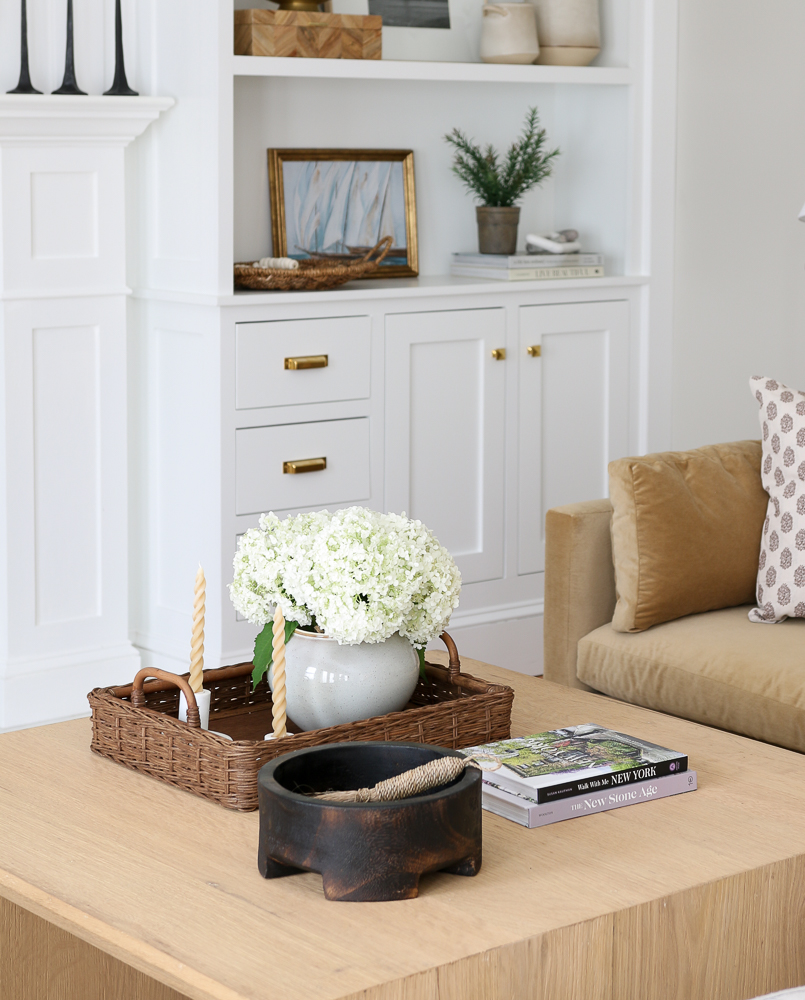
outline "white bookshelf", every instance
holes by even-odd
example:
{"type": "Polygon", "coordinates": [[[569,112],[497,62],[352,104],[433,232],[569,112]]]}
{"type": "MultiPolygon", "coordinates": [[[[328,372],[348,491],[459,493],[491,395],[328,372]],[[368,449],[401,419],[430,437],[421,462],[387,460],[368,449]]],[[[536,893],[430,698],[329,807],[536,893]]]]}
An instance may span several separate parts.
{"type": "Polygon", "coordinates": [[[233,5],[227,0],[205,5],[182,0],[177,10],[161,4],[142,11],[139,38],[143,72],[178,104],[148,135],[138,166],[139,230],[130,270],[137,333],[132,345],[133,533],[133,634],[146,662],[176,670],[187,656],[193,576],[200,560],[208,579],[207,653],[210,665],[249,656],[250,629],[235,620],[227,594],[236,535],[257,520],[236,508],[237,436],[243,429],[362,419],[369,421],[368,495],[339,498],[384,508],[405,503],[406,475],[395,476],[394,464],[405,460],[406,399],[428,407],[437,394],[411,375],[410,394],[399,390],[387,359],[404,358],[403,341],[415,352],[437,350],[439,331],[423,318],[443,313],[458,365],[462,310],[478,344],[507,345],[512,362],[490,373],[496,413],[486,415],[484,454],[500,464],[484,466],[484,490],[503,483],[477,521],[501,526],[482,562],[492,570],[470,571],[455,624],[472,643],[501,632],[501,659],[538,644],[542,595],[540,525],[543,507],[579,490],[605,492],[606,458],[665,445],[652,431],[667,398],[674,145],[676,0],[602,0],[605,47],[593,67],[512,66],[449,61],[275,59],[233,55],[233,5]],[[233,291],[232,264],[266,255],[271,250],[266,148],[413,148],[415,158],[420,268],[417,279],[365,281],[326,292],[277,293],[233,291]],[[476,249],[474,203],[450,171],[451,151],[442,138],[453,126],[504,149],[519,132],[527,107],[537,105],[551,141],[563,149],[553,178],[523,200],[520,233],[579,228],[587,249],[604,253],[607,278],[545,282],[497,282],[447,277],[452,252],[476,249]],[[370,331],[371,375],[367,397],[239,411],[236,402],[238,324],[263,324],[268,338],[345,317],[360,317],[370,331]],[[543,397],[555,409],[559,383],[576,387],[593,426],[610,436],[593,456],[596,483],[563,481],[555,447],[563,426],[533,409],[543,397]],[[530,331],[563,348],[555,379],[538,386],[520,342],[530,331]],[[531,495],[535,506],[528,527],[521,508],[531,495]],[[188,17],[193,21],[193,45],[184,37],[188,17]]]}
{"type": "Polygon", "coordinates": [[[572,67],[554,66],[388,60],[365,60],[282,58],[251,56],[232,56],[232,71],[234,76],[246,76],[372,80],[542,84],[567,84],[623,86],[633,83],[634,75],[630,68],[608,67],[572,67]]]}

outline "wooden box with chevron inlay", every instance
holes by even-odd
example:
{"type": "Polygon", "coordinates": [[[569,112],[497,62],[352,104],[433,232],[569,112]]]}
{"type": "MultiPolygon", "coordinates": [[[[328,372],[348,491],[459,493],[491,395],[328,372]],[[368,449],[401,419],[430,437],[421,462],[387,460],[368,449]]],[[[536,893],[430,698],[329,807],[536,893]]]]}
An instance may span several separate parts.
{"type": "Polygon", "coordinates": [[[235,11],[234,54],[239,55],[346,59],[381,59],[382,17],[375,15],[347,15],[302,11],[246,9],[235,11]]]}

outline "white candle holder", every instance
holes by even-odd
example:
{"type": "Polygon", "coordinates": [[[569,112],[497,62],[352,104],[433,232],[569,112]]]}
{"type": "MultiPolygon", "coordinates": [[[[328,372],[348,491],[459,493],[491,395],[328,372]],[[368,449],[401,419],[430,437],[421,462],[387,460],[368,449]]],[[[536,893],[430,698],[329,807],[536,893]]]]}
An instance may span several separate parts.
{"type": "MultiPolygon", "coordinates": [[[[211,697],[211,692],[203,689],[200,692],[194,693],[200,716],[201,728],[205,729],[209,729],[209,721],[211,697]]],[[[187,722],[187,701],[184,694],[180,689],[179,700],[179,720],[187,722]]]]}

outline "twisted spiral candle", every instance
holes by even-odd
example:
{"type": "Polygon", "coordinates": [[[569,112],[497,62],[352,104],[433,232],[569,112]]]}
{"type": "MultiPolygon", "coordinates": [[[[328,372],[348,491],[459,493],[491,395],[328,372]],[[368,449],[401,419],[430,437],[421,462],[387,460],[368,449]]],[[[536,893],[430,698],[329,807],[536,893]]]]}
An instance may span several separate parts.
{"type": "Polygon", "coordinates": [[[204,642],[205,606],[206,581],[203,569],[199,565],[195,580],[193,615],[193,624],[191,642],[191,653],[189,682],[194,694],[202,691],[203,681],[204,642]]]}
{"type": "Polygon", "coordinates": [[[279,604],[275,611],[273,623],[273,693],[272,698],[273,734],[276,739],[286,736],[286,695],[285,672],[285,621],[279,604]]]}

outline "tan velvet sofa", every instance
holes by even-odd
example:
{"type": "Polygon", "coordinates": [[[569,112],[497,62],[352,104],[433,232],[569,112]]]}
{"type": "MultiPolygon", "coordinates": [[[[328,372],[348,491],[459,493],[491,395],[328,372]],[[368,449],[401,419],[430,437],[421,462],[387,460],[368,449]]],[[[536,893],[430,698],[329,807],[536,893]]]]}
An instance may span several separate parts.
{"type": "Polygon", "coordinates": [[[551,509],[546,516],[544,651],[546,678],[569,686],[592,689],[626,701],[789,748],[805,753],[805,619],[790,619],[775,625],[749,622],[747,614],[751,604],[709,611],[656,624],[642,632],[615,631],[612,626],[616,597],[611,535],[612,507],[609,500],[599,500],[551,509]]]}

